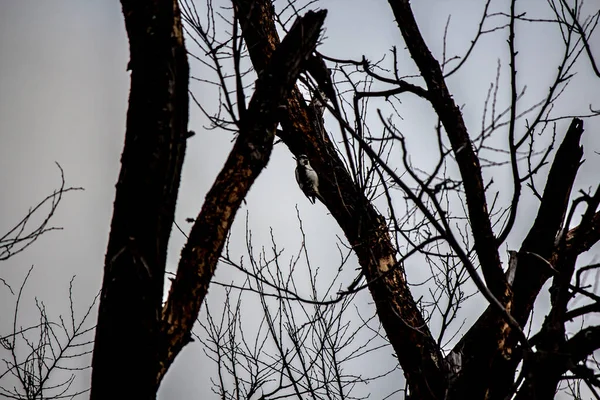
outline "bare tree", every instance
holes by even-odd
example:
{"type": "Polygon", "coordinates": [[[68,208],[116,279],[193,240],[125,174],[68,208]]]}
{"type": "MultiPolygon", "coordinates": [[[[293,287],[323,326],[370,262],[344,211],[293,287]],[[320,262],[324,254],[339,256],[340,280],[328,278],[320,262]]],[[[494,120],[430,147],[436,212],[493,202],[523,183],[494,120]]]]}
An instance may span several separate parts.
{"type": "Polygon", "coordinates": [[[303,58],[313,52],[326,12],[310,13],[300,20],[266,68],[262,70],[253,96],[239,123],[239,135],[231,154],[209,193],[191,232],[188,243],[183,250],[177,276],[173,282],[168,299],[161,313],[167,244],[171,229],[185,147],[188,105],[187,95],[188,67],[178,6],[176,1],[159,1],[148,4],[122,1],[130,43],[132,80],[127,132],[106,260],[93,359],[91,398],[97,399],[129,397],[154,398],[160,381],[175,357],[191,339],[191,331],[236,212],[250,187],[269,159],[275,133],[279,108],[297,78],[303,58]],[[119,362],[121,354],[128,354],[134,365],[119,362]]]}
{"type": "MultiPolygon", "coordinates": [[[[600,189],[575,195],[573,191],[582,157],[583,120],[600,115],[593,107],[577,115],[562,114],[560,100],[580,65],[596,67],[591,41],[600,16],[600,9],[584,15],[581,1],[549,0],[546,5],[550,17],[531,17],[517,9],[516,0],[493,11],[491,0],[483,4],[477,32],[461,57],[446,54],[446,35],[442,54],[436,58],[425,42],[408,0],[390,0],[390,18],[396,19],[406,52],[393,47],[390,58],[375,63],[367,59],[333,58],[314,50],[326,12],[304,12],[313,2],[272,3],[266,0],[232,0],[233,8],[215,9],[213,3],[182,2],[182,17],[176,2],[163,0],[140,6],[123,0],[124,13],[130,39],[132,83],[126,140],[106,262],[92,373],[92,398],[122,397],[153,398],[162,378],[181,349],[192,340],[192,331],[235,216],[250,187],[267,163],[276,135],[295,157],[305,153],[318,174],[323,202],[343,232],[361,267],[361,276],[327,299],[313,298],[315,310],[307,331],[332,324],[339,316],[325,313],[327,304],[350,304],[355,293],[367,288],[373,299],[377,317],[407,381],[406,397],[422,399],[507,398],[553,398],[565,379],[576,395],[580,381],[596,396],[598,369],[592,355],[600,346],[598,327],[586,316],[599,310],[593,282],[598,265],[577,265],[577,258],[599,241],[600,189]],[[167,242],[170,234],[186,138],[188,69],[181,20],[200,52],[193,56],[205,68],[198,80],[218,89],[219,106],[210,108],[191,97],[215,128],[238,133],[232,151],[206,198],[185,245],[166,303],[161,305],[167,242]],[[499,60],[496,80],[490,84],[479,129],[468,127],[447,83],[463,71],[482,36],[501,35],[507,39],[508,65],[499,60]],[[561,33],[563,52],[548,90],[534,104],[524,104],[525,83],[518,81],[518,27],[545,23],[561,33]],[[417,136],[436,144],[427,162],[414,161],[409,150],[414,137],[402,123],[401,98],[412,96],[435,114],[436,122],[422,128],[417,136]],[[530,197],[537,202],[529,233],[503,266],[500,250],[515,228],[518,209],[530,197]],[[431,273],[427,293],[416,300],[404,270],[407,260],[425,266],[431,273]],[[461,307],[476,296],[482,296],[489,306],[472,326],[457,326],[461,307]],[[533,307],[545,283],[551,279],[551,307],[541,327],[530,323],[533,307]],[[505,203],[486,170],[507,171],[512,178],[512,194],[505,203]],[[412,57],[418,76],[402,70],[397,60],[405,53],[412,57]],[[115,362],[125,351],[136,365],[115,362]],[[507,72],[510,84],[501,88],[500,75],[507,72]],[[280,43],[277,27],[288,34],[280,43]],[[253,98],[245,97],[255,79],[253,98]],[[508,93],[506,104],[498,93],[508,93]]],[[[228,391],[223,382],[217,385],[220,397],[272,396],[262,385],[268,378],[255,348],[246,345],[232,291],[220,325],[210,318],[206,326],[211,341],[204,342],[221,371],[234,376],[234,389],[228,391]],[[246,362],[249,372],[242,381],[237,363],[246,362]]],[[[270,355],[278,366],[281,395],[346,398],[348,391],[331,389],[330,382],[343,382],[304,367],[324,362],[328,354],[324,345],[310,358],[301,350],[293,354],[303,361],[293,365],[284,351],[270,355]]],[[[287,337],[298,351],[305,342],[291,312],[271,312],[265,301],[270,289],[277,291],[278,310],[287,310],[291,300],[302,307],[304,299],[283,275],[266,273],[269,266],[257,264],[259,269],[245,270],[252,282],[230,290],[254,289],[262,302],[267,332],[287,318],[287,337]]]]}

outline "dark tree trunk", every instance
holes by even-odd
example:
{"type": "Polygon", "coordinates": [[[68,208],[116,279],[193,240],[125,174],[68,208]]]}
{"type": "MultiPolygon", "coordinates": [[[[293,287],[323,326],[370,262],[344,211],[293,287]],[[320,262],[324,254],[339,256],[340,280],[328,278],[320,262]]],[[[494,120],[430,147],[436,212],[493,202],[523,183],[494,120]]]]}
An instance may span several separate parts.
{"type": "Polygon", "coordinates": [[[124,148],[121,161],[121,171],[116,187],[113,217],[105,261],[104,274],[92,366],[91,399],[152,399],[156,397],[157,346],[167,247],[173,221],[186,143],[188,116],[188,64],[177,0],[131,1],[123,0],[122,4],[130,45],[131,86],[124,148]]]}

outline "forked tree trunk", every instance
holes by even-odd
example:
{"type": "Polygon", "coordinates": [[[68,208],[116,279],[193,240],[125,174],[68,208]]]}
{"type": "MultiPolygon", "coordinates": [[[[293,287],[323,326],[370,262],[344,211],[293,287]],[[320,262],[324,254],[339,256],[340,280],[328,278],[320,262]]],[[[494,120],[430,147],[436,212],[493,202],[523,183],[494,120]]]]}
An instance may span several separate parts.
{"type": "Polygon", "coordinates": [[[251,186],[269,160],[281,105],[286,99],[300,72],[302,63],[315,47],[327,11],[308,12],[290,32],[257,82],[255,92],[247,109],[241,117],[238,138],[223,169],[209,192],[182,254],[177,275],[163,311],[162,301],[167,245],[172,225],[187,137],[188,105],[188,66],[178,5],[175,0],[156,0],[149,2],[121,1],[130,43],[132,78],[126,137],[106,260],[92,366],[91,399],[154,399],[161,380],[176,356],[187,343],[236,212],[251,186]]]}

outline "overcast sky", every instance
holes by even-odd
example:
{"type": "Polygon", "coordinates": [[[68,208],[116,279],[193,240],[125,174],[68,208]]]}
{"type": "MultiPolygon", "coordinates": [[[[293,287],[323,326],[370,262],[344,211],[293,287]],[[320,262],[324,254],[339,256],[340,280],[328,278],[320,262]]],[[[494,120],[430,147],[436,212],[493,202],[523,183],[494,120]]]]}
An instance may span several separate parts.
{"type": "MultiPolygon", "coordinates": [[[[118,1],[38,0],[0,1],[0,186],[3,192],[0,207],[0,233],[12,227],[33,205],[57,187],[61,180],[55,161],[63,167],[68,185],[85,187],[85,191],[66,195],[52,223],[65,229],[45,235],[27,251],[0,265],[0,276],[17,289],[31,265],[35,267],[25,291],[20,322],[23,326],[36,322],[35,297],[45,302],[52,316],[68,311],[68,284],[71,276],[76,275],[74,294],[77,310],[84,311],[99,289],[123,141],[129,84],[127,38],[118,1]]],[[[336,235],[342,234],[322,205],[310,205],[297,187],[293,176],[294,162],[286,147],[277,145],[266,171],[258,178],[234,226],[235,254],[243,254],[243,219],[248,209],[256,247],[268,245],[271,226],[283,246],[291,249],[290,257],[298,248],[297,205],[301,213],[313,261],[323,267],[339,263],[336,235]]],[[[377,61],[395,44],[401,45],[399,33],[386,1],[325,0],[320,7],[329,9],[323,52],[333,56],[358,59],[364,54],[377,61]]],[[[187,229],[183,219],[197,215],[205,195],[232,146],[229,133],[205,130],[199,111],[191,107],[190,127],[198,134],[189,141],[176,218],[187,229]]],[[[470,41],[481,11],[477,1],[432,1],[414,2],[416,17],[434,54],[441,55],[443,30],[448,14],[453,11],[448,52],[462,53],[470,41]]],[[[485,39],[461,75],[448,82],[456,101],[462,105],[468,127],[476,130],[480,126],[481,106],[496,71],[497,58],[506,56],[506,36],[485,39]]],[[[530,103],[546,90],[556,69],[553,65],[559,56],[554,43],[560,37],[550,27],[521,27],[527,33],[519,36],[519,79],[528,85],[530,103]]],[[[160,398],[191,399],[208,392],[208,372],[213,370],[198,344],[184,349],[161,386],[160,398]]],[[[565,114],[586,112],[590,102],[600,108],[600,79],[594,78],[588,62],[581,60],[576,81],[560,104],[565,114]]],[[[585,160],[576,189],[585,189],[598,183],[599,121],[586,121],[584,138],[585,160]]],[[[431,129],[435,122],[422,103],[407,100],[401,127],[418,139],[421,129],[431,129]]],[[[15,296],[0,285],[0,335],[11,328],[15,296]]],[[[520,223],[506,245],[513,250],[530,226],[533,211],[527,206],[520,208],[520,223]]],[[[174,270],[185,238],[174,229],[168,259],[169,269],[174,270]]],[[[412,158],[427,160],[429,141],[410,141],[412,158]]],[[[427,271],[407,265],[409,280],[419,281],[427,271]]],[[[415,69],[408,57],[400,62],[407,74],[415,69]]],[[[508,176],[494,177],[499,189],[510,182],[508,176]]],[[[196,96],[205,103],[211,102],[196,84],[196,96]]],[[[219,290],[211,290],[207,301],[218,302],[219,290]]],[[[228,281],[228,269],[219,268],[218,279],[228,281]]],[[[561,136],[569,122],[561,122],[558,132],[561,136]]],[[[78,385],[86,387],[88,376],[83,376],[78,385]]],[[[600,45],[593,48],[600,58],[600,45]]],[[[474,310],[468,319],[478,316],[474,310]]],[[[508,197],[511,190],[501,190],[508,197]]],[[[595,252],[585,257],[592,260],[595,252]]]]}

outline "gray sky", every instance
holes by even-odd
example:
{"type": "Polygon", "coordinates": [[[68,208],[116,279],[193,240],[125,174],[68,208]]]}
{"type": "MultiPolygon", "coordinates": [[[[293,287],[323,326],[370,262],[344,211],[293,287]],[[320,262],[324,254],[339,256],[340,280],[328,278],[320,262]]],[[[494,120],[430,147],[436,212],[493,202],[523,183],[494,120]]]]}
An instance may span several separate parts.
{"type": "MultiPolygon", "coordinates": [[[[0,3],[0,183],[4,193],[0,205],[0,233],[9,229],[29,208],[59,185],[59,172],[53,162],[62,164],[68,185],[83,186],[86,191],[67,194],[53,222],[65,230],[47,234],[24,253],[0,265],[0,276],[17,288],[31,265],[36,266],[25,291],[20,322],[24,326],[37,320],[34,297],[44,301],[52,316],[68,311],[67,283],[74,274],[76,307],[83,311],[99,289],[123,141],[129,84],[127,39],[119,2],[62,0],[46,1],[24,0],[0,3]]],[[[295,205],[300,209],[313,262],[324,269],[339,262],[335,235],[342,235],[321,203],[311,207],[297,187],[293,177],[294,162],[286,147],[277,145],[267,169],[255,183],[233,229],[233,253],[243,254],[244,215],[248,209],[256,247],[269,246],[269,227],[273,228],[282,247],[289,249],[289,258],[297,251],[299,238],[295,205]]],[[[385,1],[363,1],[324,0],[320,7],[329,9],[322,52],[334,56],[359,59],[363,53],[377,61],[395,44],[403,48],[398,29],[385,1]]],[[[189,127],[198,133],[189,143],[176,217],[186,231],[185,217],[195,217],[207,191],[230,150],[231,135],[201,128],[205,123],[197,109],[192,107],[189,127]]],[[[448,82],[455,99],[461,105],[469,128],[475,130],[480,127],[481,107],[489,85],[495,76],[497,59],[507,55],[506,35],[484,39],[463,73],[448,82]]],[[[441,55],[443,30],[448,14],[452,12],[448,53],[463,53],[475,30],[481,10],[470,1],[437,1],[413,2],[417,19],[433,54],[441,55]]],[[[529,87],[524,101],[530,105],[547,89],[558,55],[553,43],[558,37],[552,28],[540,26],[521,28],[528,33],[519,36],[519,79],[529,87]]],[[[207,371],[212,371],[211,361],[205,358],[199,345],[192,345],[180,355],[161,386],[160,398],[191,399],[209,391],[207,371]]],[[[430,111],[422,102],[403,97],[402,121],[398,122],[409,138],[412,159],[426,164],[431,141],[419,139],[436,124],[430,111]]],[[[585,112],[589,103],[600,108],[600,79],[594,78],[588,62],[581,59],[577,79],[560,104],[565,113],[585,112]]],[[[597,184],[599,121],[586,121],[584,140],[586,161],[581,170],[577,190],[597,184]]],[[[10,328],[15,297],[0,285],[0,335],[10,328]]],[[[520,208],[519,224],[507,243],[507,249],[514,249],[530,226],[533,217],[529,202],[520,208]]],[[[174,229],[168,259],[169,269],[174,270],[185,238],[174,229]]],[[[504,199],[510,197],[509,175],[500,173],[493,178],[504,199]]],[[[410,281],[421,281],[429,271],[407,263],[407,273],[410,281]]],[[[214,100],[196,84],[195,93],[206,105],[214,100]]],[[[407,54],[400,64],[407,74],[415,71],[407,54]]],[[[217,278],[222,281],[230,280],[230,270],[220,267],[217,278]]],[[[212,288],[207,301],[218,303],[220,291],[212,288]]],[[[473,319],[481,304],[471,304],[472,311],[463,317],[473,319]]],[[[558,124],[559,138],[569,122],[558,124]]],[[[88,377],[84,375],[79,384],[85,388],[88,377]]],[[[600,46],[593,48],[600,58],[600,46]]],[[[506,72],[501,81],[508,82],[506,72]]]]}

